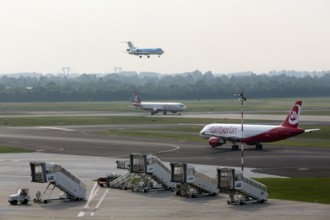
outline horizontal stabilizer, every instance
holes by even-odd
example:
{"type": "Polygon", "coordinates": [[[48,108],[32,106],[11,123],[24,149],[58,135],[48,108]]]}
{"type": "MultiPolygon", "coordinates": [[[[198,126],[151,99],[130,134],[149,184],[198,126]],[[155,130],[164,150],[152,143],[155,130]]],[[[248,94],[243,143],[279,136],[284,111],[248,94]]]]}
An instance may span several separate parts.
{"type": "Polygon", "coordinates": [[[306,133],[310,133],[315,131],[319,131],[321,129],[308,129],[304,131],[306,133]]]}

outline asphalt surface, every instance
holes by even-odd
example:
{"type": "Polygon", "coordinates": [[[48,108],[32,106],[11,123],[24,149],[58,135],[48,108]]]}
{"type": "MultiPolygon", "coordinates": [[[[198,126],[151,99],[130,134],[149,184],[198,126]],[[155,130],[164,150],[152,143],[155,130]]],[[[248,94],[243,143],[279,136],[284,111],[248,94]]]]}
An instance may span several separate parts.
{"type": "MultiPolygon", "coordinates": [[[[326,220],[329,216],[329,205],[269,199],[266,203],[259,204],[252,201],[243,206],[235,205],[227,205],[228,195],[222,194],[215,196],[200,197],[192,199],[176,196],[174,192],[168,191],[155,191],[147,193],[134,192],[97,186],[93,180],[111,171],[119,173],[128,171],[115,169],[116,159],[105,157],[85,156],[39,153],[21,153],[17,154],[0,154],[0,220],[35,220],[54,219],[58,220],[77,219],[94,219],[99,220],[114,219],[127,220],[131,219],[140,220],[150,219],[155,220],[172,218],[179,220],[203,219],[208,220],[214,219],[247,220],[265,219],[272,220],[303,220],[307,219],[326,220]],[[27,205],[10,205],[7,201],[8,196],[15,193],[17,187],[29,187],[31,199],[35,198],[36,191],[44,192],[48,184],[35,183],[31,182],[30,169],[28,163],[32,160],[38,160],[58,163],[77,176],[86,184],[87,188],[86,200],[82,201],[52,200],[48,204],[43,204],[31,202],[27,205]]],[[[212,177],[215,173],[215,166],[202,166],[196,165],[196,170],[205,172],[212,177]]],[[[49,199],[58,199],[61,192],[56,188],[49,199]]]]}
{"type": "MultiPolygon", "coordinates": [[[[152,153],[165,162],[184,162],[195,165],[199,171],[214,173],[216,167],[221,166],[241,167],[241,151],[231,151],[231,144],[214,149],[208,146],[207,140],[201,142],[149,139],[138,137],[126,137],[107,134],[102,134],[103,131],[109,131],[117,129],[142,129],[146,126],[152,126],[156,128],[167,128],[169,133],[173,127],[186,125],[132,125],[72,126],[22,127],[0,126],[0,145],[32,149],[36,153],[18,154],[0,154],[0,220],[17,219],[29,220],[44,219],[135,219],[139,220],[152,219],[220,219],[275,219],[328,219],[330,213],[328,205],[313,203],[292,202],[272,199],[263,204],[250,203],[244,206],[230,206],[226,204],[228,196],[220,194],[219,196],[190,199],[178,197],[169,192],[155,192],[144,194],[105,188],[96,187],[93,180],[111,171],[121,172],[115,169],[115,160],[122,158],[127,159],[131,153],[152,153]],[[76,202],[54,201],[46,205],[33,203],[22,206],[11,206],[7,201],[8,195],[14,193],[17,187],[29,187],[32,199],[38,190],[43,191],[47,185],[31,183],[28,162],[32,160],[39,160],[59,163],[81,178],[87,184],[88,198],[84,201],[76,202]]],[[[244,152],[244,160],[245,170],[287,177],[330,177],[330,148],[307,148],[296,146],[292,147],[264,144],[264,150],[256,151],[254,147],[246,146],[244,152]]],[[[329,118],[313,118],[306,123],[313,125],[329,124],[329,118]]]]}
{"type": "MultiPolygon", "coordinates": [[[[103,131],[110,131],[116,129],[140,129],[149,126],[160,128],[167,127],[169,130],[176,126],[186,126],[184,125],[127,125],[125,126],[103,125],[101,126],[68,126],[46,127],[16,127],[4,126],[0,127],[0,144],[19,147],[41,152],[64,154],[128,158],[131,153],[150,153],[158,156],[161,160],[171,162],[180,162],[221,166],[241,166],[241,151],[232,151],[230,144],[213,149],[208,145],[207,140],[200,142],[179,141],[160,139],[149,139],[138,137],[130,137],[100,134],[103,131]]],[[[289,177],[330,177],[330,148],[290,147],[264,144],[264,150],[258,151],[252,146],[246,146],[244,149],[244,167],[256,168],[256,172],[289,177]]]]}

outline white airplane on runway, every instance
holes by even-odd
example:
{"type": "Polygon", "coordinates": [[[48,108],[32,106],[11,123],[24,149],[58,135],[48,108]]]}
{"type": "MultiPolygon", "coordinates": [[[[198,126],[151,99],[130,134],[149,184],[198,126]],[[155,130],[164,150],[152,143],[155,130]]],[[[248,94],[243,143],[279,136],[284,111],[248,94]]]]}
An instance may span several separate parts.
{"type": "Polygon", "coordinates": [[[141,59],[143,54],[144,55],[148,57],[146,58],[150,58],[150,55],[158,55],[159,58],[164,52],[161,48],[140,48],[134,47],[133,43],[130,41],[127,42],[129,49],[127,49],[127,52],[132,55],[138,55],[141,59]]]}
{"type": "Polygon", "coordinates": [[[151,115],[157,114],[159,112],[163,112],[164,115],[168,114],[166,113],[168,112],[175,113],[179,113],[179,115],[184,111],[186,110],[186,106],[182,103],[178,103],[162,102],[141,102],[141,101],[137,92],[133,92],[133,106],[139,109],[147,110],[151,112],[151,115]]]}
{"type": "Polygon", "coordinates": [[[229,141],[233,143],[232,150],[238,150],[239,148],[236,142],[242,142],[248,145],[256,145],[257,150],[262,150],[262,142],[273,142],[285,139],[304,133],[320,130],[321,129],[313,129],[305,130],[298,127],[300,116],[302,101],[296,101],[295,105],[293,106],[286,119],[282,124],[278,126],[268,125],[243,125],[243,136],[242,133],[242,124],[223,124],[215,123],[206,125],[200,132],[200,136],[204,138],[208,138],[209,144],[214,148],[222,145],[229,141]]]}

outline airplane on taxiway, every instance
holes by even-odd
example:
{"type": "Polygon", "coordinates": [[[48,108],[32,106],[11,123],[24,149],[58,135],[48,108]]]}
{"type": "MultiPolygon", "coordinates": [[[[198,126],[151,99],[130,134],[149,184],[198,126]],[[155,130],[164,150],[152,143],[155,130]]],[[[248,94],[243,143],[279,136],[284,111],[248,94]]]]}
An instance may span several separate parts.
{"type": "Polygon", "coordinates": [[[296,101],[295,105],[292,108],[285,120],[282,124],[277,126],[269,125],[261,125],[243,124],[243,137],[242,134],[242,124],[225,124],[215,123],[206,125],[200,132],[200,136],[204,138],[208,138],[209,145],[214,148],[222,145],[229,141],[233,143],[232,150],[238,150],[239,148],[236,142],[242,142],[248,145],[255,145],[257,150],[261,150],[263,147],[261,143],[264,142],[273,142],[285,139],[304,133],[320,130],[321,129],[311,129],[305,130],[298,127],[300,119],[300,114],[302,103],[302,101],[296,101]]]}
{"type": "Polygon", "coordinates": [[[129,49],[127,49],[127,52],[132,55],[138,55],[141,59],[143,55],[147,56],[147,58],[150,58],[150,55],[158,55],[159,58],[164,52],[161,48],[139,48],[135,47],[131,41],[128,41],[127,43],[129,47],[129,49]]]}
{"type": "Polygon", "coordinates": [[[162,102],[141,102],[140,98],[137,92],[133,92],[133,106],[139,109],[147,110],[151,112],[151,115],[157,114],[159,112],[163,112],[164,115],[168,114],[166,113],[168,112],[175,113],[179,113],[179,115],[188,108],[182,103],[178,103],[162,102]]]}

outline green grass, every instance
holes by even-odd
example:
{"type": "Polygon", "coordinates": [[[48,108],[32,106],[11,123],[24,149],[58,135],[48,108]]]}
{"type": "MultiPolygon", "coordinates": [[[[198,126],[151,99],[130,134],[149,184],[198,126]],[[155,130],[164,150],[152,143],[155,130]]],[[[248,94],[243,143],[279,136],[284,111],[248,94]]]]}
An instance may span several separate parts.
{"type": "Polygon", "coordinates": [[[7,112],[10,111],[18,111],[17,115],[21,111],[123,111],[124,108],[126,112],[127,111],[131,111],[135,108],[130,108],[127,106],[131,106],[131,102],[24,102],[20,103],[0,103],[0,109],[7,112]]]}
{"type": "Polygon", "coordinates": [[[280,146],[301,147],[311,147],[326,148],[330,148],[330,140],[328,141],[321,141],[314,139],[316,140],[304,140],[296,138],[291,138],[284,140],[275,142],[267,143],[263,144],[266,145],[275,145],[280,146]]]}
{"type": "Polygon", "coordinates": [[[330,178],[261,178],[256,180],[266,185],[268,189],[269,198],[272,199],[290,200],[297,201],[317,203],[330,204],[330,178]]]}
{"type": "Polygon", "coordinates": [[[0,153],[26,153],[31,152],[33,151],[29,150],[18,148],[4,146],[0,146],[0,153]]]}

